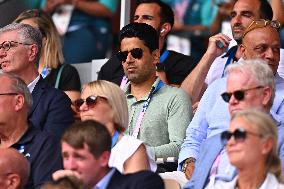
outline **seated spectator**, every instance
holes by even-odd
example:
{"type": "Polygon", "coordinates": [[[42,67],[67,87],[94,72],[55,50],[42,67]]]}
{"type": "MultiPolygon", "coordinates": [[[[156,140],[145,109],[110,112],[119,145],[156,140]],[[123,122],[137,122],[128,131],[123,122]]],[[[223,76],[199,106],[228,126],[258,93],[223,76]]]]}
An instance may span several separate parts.
{"type": "Polygon", "coordinates": [[[30,176],[27,183],[24,188],[28,189],[32,188],[37,189],[45,182],[51,180],[52,173],[57,170],[62,169],[62,161],[60,151],[60,145],[59,140],[46,132],[40,130],[32,125],[34,124],[27,121],[28,113],[29,108],[32,106],[32,98],[28,88],[22,79],[13,75],[2,73],[0,76],[0,120],[1,124],[0,131],[0,148],[15,148],[27,159],[30,165],[30,176]]]}
{"type": "Polygon", "coordinates": [[[146,148],[143,142],[131,136],[124,135],[123,132],[128,128],[128,111],[126,99],[123,91],[115,84],[104,80],[98,80],[85,84],[82,91],[81,99],[76,100],[74,103],[80,113],[81,120],[95,120],[106,126],[112,138],[112,146],[109,166],[117,168],[122,173],[130,173],[145,170],[150,170],[155,171],[157,166],[153,157],[146,152],[146,148]]]}
{"type": "Polygon", "coordinates": [[[71,101],[65,93],[50,86],[38,73],[37,64],[40,58],[40,55],[42,43],[42,36],[39,30],[27,24],[13,23],[0,29],[0,66],[4,74],[5,73],[12,73],[18,75],[25,82],[28,87],[33,99],[33,104],[29,110],[28,119],[36,127],[58,137],[59,138],[68,126],[73,123],[74,119],[71,107],[71,101]]]}
{"type": "Polygon", "coordinates": [[[108,167],[111,151],[111,146],[112,140],[107,127],[93,120],[86,121],[75,123],[69,128],[65,132],[62,138],[62,151],[64,166],[64,170],[57,171],[52,175],[55,180],[67,175],[74,175],[80,179],[89,187],[96,188],[119,189],[163,189],[164,187],[162,179],[156,174],[150,171],[142,171],[130,174],[122,175],[117,169],[108,167]]]}
{"type": "Polygon", "coordinates": [[[14,22],[19,23],[28,24],[38,29],[41,33],[43,37],[43,41],[41,53],[38,66],[38,71],[45,80],[52,86],[56,88],[60,89],[65,92],[72,101],[77,100],[80,96],[81,85],[78,71],[74,67],[69,64],[64,64],[64,60],[62,52],[61,41],[58,33],[54,24],[49,15],[40,10],[34,9],[23,12],[16,18],[14,22]]]}
{"type": "Polygon", "coordinates": [[[61,178],[60,178],[57,180],[48,182],[44,184],[41,188],[42,189],[91,189],[91,187],[88,187],[83,184],[83,182],[76,177],[74,176],[65,176],[61,178]]]}
{"type": "Polygon", "coordinates": [[[30,169],[29,164],[26,158],[16,150],[11,148],[0,148],[0,172],[1,176],[0,183],[1,188],[10,189],[23,189],[27,182],[29,177],[30,169]]]}
{"type": "Polygon", "coordinates": [[[169,86],[163,83],[156,75],[156,70],[155,66],[159,60],[158,38],[156,30],[148,24],[142,23],[134,23],[124,26],[120,32],[120,50],[118,56],[122,63],[124,71],[130,82],[126,86],[125,94],[127,99],[128,107],[130,114],[129,126],[126,133],[135,137],[143,141],[146,145],[150,146],[151,151],[154,151],[156,158],[165,158],[178,156],[180,146],[185,136],[185,130],[191,119],[192,113],[190,99],[182,89],[169,86]]]}
{"type": "Polygon", "coordinates": [[[94,59],[100,59],[105,58],[108,50],[112,41],[111,24],[111,19],[116,11],[119,0],[115,0],[58,0],[46,0],[46,4],[44,8],[45,11],[52,13],[62,5],[65,4],[69,4],[74,6],[74,8],[70,16],[71,16],[66,33],[63,37],[63,52],[66,63],[81,63],[90,62],[94,59]]]}
{"type": "MultiPolygon", "coordinates": [[[[158,63],[156,67],[157,74],[164,83],[174,86],[179,86],[187,75],[193,70],[197,63],[191,56],[187,56],[183,54],[170,50],[166,50],[166,39],[172,28],[174,24],[174,14],[170,6],[164,3],[159,0],[138,0],[138,5],[135,11],[133,21],[139,23],[145,23],[151,25],[158,32],[159,42],[159,50],[161,55],[158,63]]],[[[124,75],[123,68],[120,60],[118,60],[117,56],[112,56],[109,60],[101,69],[99,73],[98,78],[102,80],[107,80],[115,83],[119,85],[124,89],[127,79],[124,75]]]]}
{"type": "Polygon", "coordinates": [[[217,182],[211,189],[237,188],[241,189],[248,188],[265,188],[269,189],[274,188],[284,188],[284,184],[280,183],[281,179],[281,162],[278,156],[277,149],[277,128],[273,119],[268,115],[262,112],[254,110],[245,110],[237,113],[232,116],[229,131],[222,132],[221,137],[222,142],[226,144],[226,152],[228,155],[230,163],[236,167],[238,174],[231,182],[217,182]]]}

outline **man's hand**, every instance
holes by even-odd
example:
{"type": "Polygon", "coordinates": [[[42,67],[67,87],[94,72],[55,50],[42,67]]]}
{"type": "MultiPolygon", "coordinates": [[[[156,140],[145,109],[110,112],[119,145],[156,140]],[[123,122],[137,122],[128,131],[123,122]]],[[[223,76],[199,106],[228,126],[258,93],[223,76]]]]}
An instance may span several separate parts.
{"type": "Polygon", "coordinates": [[[55,172],[52,174],[53,181],[54,179],[55,181],[61,178],[68,176],[74,176],[78,178],[79,179],[81,178],[78,172],[70,170],[59,170],[55,172]]]}
{"type": "Polygon", "coordinates": [[[192,177],[195,166],[195,162],[191,162],[190,164],[189,162],[185,170],[185,175],[188,180],[192,178],[190,177],[192,177]]]}
{"type": "Polygon", "coordinates": [[[209,42],[208,47],[206,53],[212,56],[217,57],[224,53],[225,51],[228,47],[231,40],[231,38],[226,35],[220,33],[215,35],[209,38],[209,42]]]}

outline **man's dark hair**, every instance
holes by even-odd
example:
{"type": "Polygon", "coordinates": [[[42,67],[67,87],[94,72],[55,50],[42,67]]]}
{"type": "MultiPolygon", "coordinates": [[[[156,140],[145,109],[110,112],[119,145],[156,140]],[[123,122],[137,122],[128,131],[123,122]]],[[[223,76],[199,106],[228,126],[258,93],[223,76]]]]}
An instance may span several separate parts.
{"type": "Polygon", "coordinates": [[[161,21],[161,24],[167,23],[171,23],[170,24],[172,28],[174,24],[174,13],[170,6],[167,4],[159,0],[138,0],[137,3],[137,5],[144,4],[154,3],[158,5],[160,8],[160,13],[159,13],[161,21]]]}
{"type": "Polygon", "coordinates": [[[260,16],[261,19],[272,20],[273,18],[273,12],[272,8],[270,4],[267,0],[260,0],[260,8],[259,12],[260,16]]]}
{"type": "Polygon", "coordinates": [[[148,47],[151,53],[152,52],[159,48],[159,40],[157,32],[153,27],[147,24],[143,23],[130,23],[122,28],[119,34],[119,42],[121,45],[121,41],[125,38],[131,38],[136,37],[143,41],[144,45],[148,47]]]}
{"type": "Polygon", "coordinates": [[[88,146],[90,153],[94,154],[95,159],[101,156],[103,152],[107,151],[111,152],[111,137],[108,131],[105,126],[93,120],[88,120],[86,121],[80,122],[76,122],[64,132],[61,141],[66,143],[76,149],[83,149],[85,144],[88,146]]]}

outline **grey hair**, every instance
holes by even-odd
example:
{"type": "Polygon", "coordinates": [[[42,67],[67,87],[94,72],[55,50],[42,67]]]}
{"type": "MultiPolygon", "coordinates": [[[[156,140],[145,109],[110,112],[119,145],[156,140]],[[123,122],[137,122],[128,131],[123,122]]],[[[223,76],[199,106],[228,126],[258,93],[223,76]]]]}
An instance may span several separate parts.
{"type": "Polygon", "coordinates": [[[16,31],[20,37],[20,39],[22,43],[31,44],[36,44],[38,49],[38,51],[35,60],[36,65],[38,66],[39,61],[40,57],[40,54],[42,46],[42,36],[41,32],[37,29],[27,24],[16,23],[12,23],[8,25],[7,25],[0,29],[0,35],[6,32],[16,31]]]}
{"type": "Polygon", "coordinates": [[[27,86],[23,80],[19,77],[16,75],[8,73],[0,73],[0,77],[8,77],[11,81],[11,85],[10,87],[12,91],[13,92],[22,94],[24,97],[24,99],[28,109],[30,109],[31,108],[33,103],[32,96],[27,86]]]}
{"type": "Polygon", "coordinates": [[[238,72],[245,73],[251,76],[251,80],[261,86],[269,86],[272,90],[272,96],[269,102],[269,109],[272,106],[275,95],[275,77],[272,70],[271,69],[268,65],[266,61],[259,59],[252,59],[250,60],[241,60],[237,63],[231,64],[227,67],[226,72],[225,72],[227,76],[231,74],[230,73],[234,72],[238,72]]]}

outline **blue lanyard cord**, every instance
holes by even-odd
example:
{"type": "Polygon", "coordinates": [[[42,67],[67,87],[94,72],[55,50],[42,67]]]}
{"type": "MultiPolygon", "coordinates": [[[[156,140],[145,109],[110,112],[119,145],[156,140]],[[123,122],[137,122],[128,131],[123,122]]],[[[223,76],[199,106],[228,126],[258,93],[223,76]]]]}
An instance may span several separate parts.
{"type": "Polygon", "coordinates": [[[118,133],[117,129],[112,137],[112,149],[114,147],[118,140],[119,136],[119,131],[118,133]]]}
{"type": "Polygon", "coordinates": [[[152,89],[147,99],[144,103],[142,108],[137,119],[135,127],[133,131],[132,136],[134,136],[136,139],[138,136],[138,135],[142,122],[144,118],[145,113],[150,103],[151,99],[153,95],[154,94],[160,90],[164,85],[164,83],[160,80],[156,88],[152,88],[152,89]]]}
{"type": "Polygon", "coordinates": [[[165,50],[160,57],[160,63],[163,63],[168,56],[169,55],[169,51],[167,50],[165,50]]]}
{"type": "Polygon", "coordinates": [[[236,49],[232,50],[229,54],[228,58],[224,67],[224,68],[222,75],[222,79],[224,77],[226,68],[233,60],[234,57],[237,51],[237,47],[236,49]]]}

